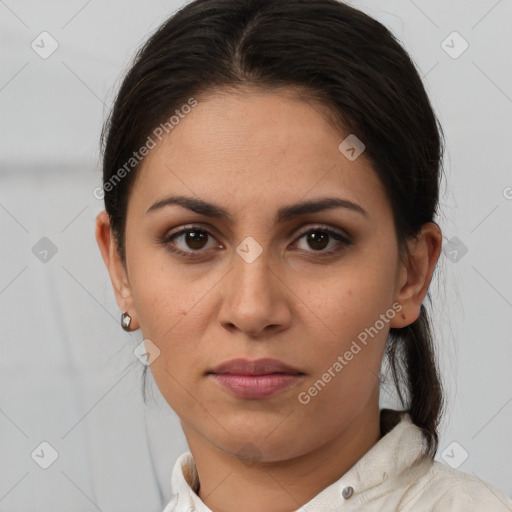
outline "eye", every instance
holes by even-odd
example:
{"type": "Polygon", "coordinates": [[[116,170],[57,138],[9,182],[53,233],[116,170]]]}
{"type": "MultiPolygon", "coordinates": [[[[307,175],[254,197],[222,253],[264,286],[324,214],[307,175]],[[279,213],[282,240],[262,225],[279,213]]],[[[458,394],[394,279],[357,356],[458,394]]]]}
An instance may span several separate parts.
{"type": "Polygon", "coordinates": [[[199,256],[208,249],[207,242],[214,237],[208,232],[208,231],[197,226],[190,226],[166,237],[162,240],[162,244],[175,253],[190,258],[199,256]]]}
{"type": "MultiPolygon", "coordinates": [[[[170,251],[187,258],[197,258],[202,256],[213,245],[207,246],[210,239],[215,240],[209,231],[198,226],[189,226],[180,230],[165,237],[161,242],[170,251]]],[[[300,241],[304,239],[306,244],[313,249],[312,251],[300,246],[299,249],[308,252],[315,252],[322,256],[329,256],[339,253],[343,248],[353,244],[348,236],[324,226],[316,226],[300,233],[293,245],[300,245],[300,241]],[[333,240],[337,241],[333,249],[325,250],[333,240]]],[[[220,243],[217,247],[224,248],[220,243]]]]}
{"type": "Polygon", "coordinates": [[[299,249],[309,252],[314,252],[320,253],[321,256],[329,256],[340,252],[344,247],[352,244],[352,242],[348,236],[323,226],[318,226],[301,233],[298,239],[298,242],[304,239],[305,243],[302,245],[309,245],[314,251],[310,251],[306,248],[300,246],[299,249]],[[333,239],[338,241],[331,250],[323,250],[329,245],[329,241],[333,242],[333,239]]]}

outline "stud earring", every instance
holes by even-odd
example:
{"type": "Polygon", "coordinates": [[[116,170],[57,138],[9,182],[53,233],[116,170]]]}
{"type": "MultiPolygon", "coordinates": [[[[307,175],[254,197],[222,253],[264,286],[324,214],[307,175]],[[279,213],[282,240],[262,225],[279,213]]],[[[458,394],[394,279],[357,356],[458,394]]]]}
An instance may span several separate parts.
{"type": "Polygon", "coordinates": [[[130,326],[132,318],[131,317],[127,312],[123,312],[121,316],[121,325],[124,330],[128,332],[130,331],[130,326]]]}

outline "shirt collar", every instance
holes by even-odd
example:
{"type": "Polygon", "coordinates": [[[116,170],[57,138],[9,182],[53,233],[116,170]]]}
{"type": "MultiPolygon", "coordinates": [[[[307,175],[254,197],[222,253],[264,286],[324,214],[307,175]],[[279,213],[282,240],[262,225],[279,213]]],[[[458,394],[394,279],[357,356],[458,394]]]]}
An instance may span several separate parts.
{"type": "MultiPolygon", "coordinates": [[[[375,488],[387,480],[394,478],[413,466],[421,459],[424,439],[421,429],[412,422],[410,416],[407,412],[382,409],[380,415],[382,437],[361,459],[338,480],[324,489],[296,512],[307,510],[325,510],[331,503],[341,503],[352,496],[360,498],[365,491],[375,488]]],[[[196,493],[198,478],[196,467],[191,452],[187,451],[179,456],[175,463],[172,475],[172,488],[173,494],[177,495],[175,512],[186,512],[193,508],[198,512],[212,512],[209,508],[204,504],[196,493]]]]}

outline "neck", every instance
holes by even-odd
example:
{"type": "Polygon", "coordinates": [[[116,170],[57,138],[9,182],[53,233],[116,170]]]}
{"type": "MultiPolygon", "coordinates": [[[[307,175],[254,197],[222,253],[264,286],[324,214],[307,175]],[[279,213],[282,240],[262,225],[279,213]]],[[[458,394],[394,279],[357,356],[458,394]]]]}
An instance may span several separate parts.
{"type": "Polygon", "coordinates": [[[215,447],[196,431],[182,424],[198,473],[200,485],[198,496],[213,512],[229,512],[243,510],[249,512],[258,512],[262,510],[270,510],[274,512],[291,512],[301,507],[328,486],[340,478],[373,446],[377,443],[381,436],[379,407],[378,402],[371,407],[367,407],[341,432],[335,437],[328,440],[315,450],[291,459],[242,465],[239,458],[215,447]]]}

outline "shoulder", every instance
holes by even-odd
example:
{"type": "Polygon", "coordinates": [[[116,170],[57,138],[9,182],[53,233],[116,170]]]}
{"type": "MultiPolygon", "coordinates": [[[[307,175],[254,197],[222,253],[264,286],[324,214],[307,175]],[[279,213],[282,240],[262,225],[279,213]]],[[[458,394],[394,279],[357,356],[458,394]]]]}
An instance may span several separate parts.
{"type": "Polygon", "coordinates": [[[162,512],[174,512],[176,511],[177,503],[177,498],[175,495],[171,500],[165,507],[162,512]]]}
{"type": "Polygon", "coordinates": [[[469,510],[492,512],[512,512],[512,500],[494,486],[474,475],[457,470],[438,462],[434,461],[423,478],[425,487],[425,491],[419,500],[418,504],[424,499],[432,503],[432,510],[456,512],[465,512],[469,510]]]}

